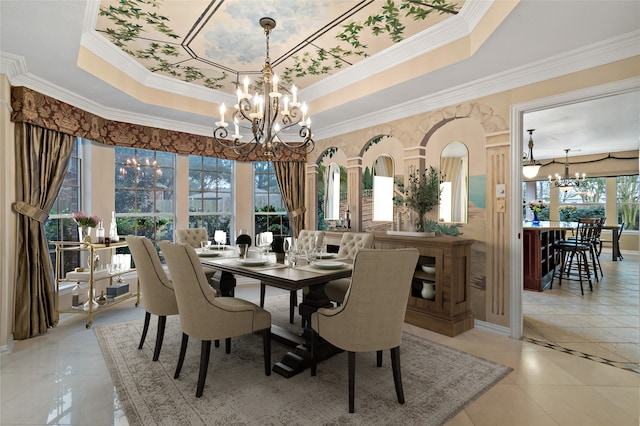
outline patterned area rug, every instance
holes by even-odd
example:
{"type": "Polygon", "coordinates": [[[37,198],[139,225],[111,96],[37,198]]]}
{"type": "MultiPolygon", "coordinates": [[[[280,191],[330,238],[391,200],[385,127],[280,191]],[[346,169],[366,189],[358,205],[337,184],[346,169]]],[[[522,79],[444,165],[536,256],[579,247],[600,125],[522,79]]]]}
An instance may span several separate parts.
{"type": "MultiPolygon", "coordinates": [[[[348,414],[347,356],[344,352],[320,364],[316,378],[305,372],[289,379],[273,374],[268,377],[264,375],[261,336],[250,335],[232,339],[232,354],[225,354],[223,342],[220,348],[213,348],[203,397],[196,399],[195,394],[199,365],[200,341],[191,338],[180,379],[173,379],[181,338],[178,317],[168,317],[162,351],[158,362],[152,362],[156,320],[154,316],[143,350],[137,350],[143,324],[141,320],[96,327],[95,332],[128,421],[132,425],[230,425],[319,425],[323,424],[360,425],[382,424],[397,425],[439,425],[446,422],[510,372],[510,368],[405,333],[401,347],[402,373],[406,404],[397,404],[390,363],[389,352],[385,350],[382,369],[376,367],[375,352],[356,355],[355,414],[348,414]]],[[[288,327],[288,295],[267,298],[265,305],[272,313],[272,323],[288,327]]],[[[272,362],[278,362],[288,349],[273,340],[272,347],[272,362]]]]}

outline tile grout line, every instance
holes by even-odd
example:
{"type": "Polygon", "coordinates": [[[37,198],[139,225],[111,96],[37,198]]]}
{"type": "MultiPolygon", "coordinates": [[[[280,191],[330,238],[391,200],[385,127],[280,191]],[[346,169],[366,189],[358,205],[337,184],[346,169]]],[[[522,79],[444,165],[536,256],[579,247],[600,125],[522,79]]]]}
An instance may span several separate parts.
{"type": "Polygon", "coordinates": [[[596,362],[618,368],[638,374],[640,374],[640,363],[626,362],[620,362],[611,360],[560,346],[554,343],[541,341],[527,337],[523,337],[522,339],[527,342],[551,349],[596,362]]]}

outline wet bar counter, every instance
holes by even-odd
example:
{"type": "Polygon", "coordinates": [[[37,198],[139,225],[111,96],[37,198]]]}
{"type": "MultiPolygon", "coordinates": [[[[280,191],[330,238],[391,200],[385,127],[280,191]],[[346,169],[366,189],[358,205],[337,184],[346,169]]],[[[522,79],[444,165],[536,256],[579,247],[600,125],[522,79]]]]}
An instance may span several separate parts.
{"type": "Polygon", "coordinates": [[[541,221],[539,225],[534,225],[526,220],[523,224],[523,256],[524,290],[542,291],[550,285],[555,267],[560,264],[559,252],[553,248],[554,243],[559,240],[564,239],[566,231],[573,229],[575,224],[568,222],[559,222],[541,221]]]}

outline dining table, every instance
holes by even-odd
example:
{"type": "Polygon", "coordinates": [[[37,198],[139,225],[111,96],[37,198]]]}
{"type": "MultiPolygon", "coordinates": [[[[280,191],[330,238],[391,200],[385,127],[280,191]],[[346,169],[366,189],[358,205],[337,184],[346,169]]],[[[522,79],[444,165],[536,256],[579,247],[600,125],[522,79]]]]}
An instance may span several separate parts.
{"type": "Polygon", "coordinates": [[[263,284],[290,291],[305,289],[302,302],[297,307],[305,325],[298,333],[272,323],[271,329],[272,338],[290,347],[290,351],[286,353],[280,361],[274,364],[273,371],[287,378],[292,377],[308,368],[311,363],[311,353],[319,363],[341,351],[317,336],[312,339],[311,314],[320,308],[334,306],[324,292],[324,285],[329,281],[352,276],[352,260],[337,258],[318,260],[310,264],[306,263],[293,267],[274,261],[273,257],[258,253],[256,257],[241,259],[232,250],[226,250],[215,256],[208,255],[199,256],[202,264],[233,274],[259,280],[263,284]]]}
{"type": "Polygon", "coordinates": [[[602,230],[610,230],[612,233],[612,237],[611,241],[612,245],[612,261],[616,262],[620,256],[621,259],[621,255],[619,245],[619,233],[622,225],[616,224],[606,224],[602,226],[602,230]]]}

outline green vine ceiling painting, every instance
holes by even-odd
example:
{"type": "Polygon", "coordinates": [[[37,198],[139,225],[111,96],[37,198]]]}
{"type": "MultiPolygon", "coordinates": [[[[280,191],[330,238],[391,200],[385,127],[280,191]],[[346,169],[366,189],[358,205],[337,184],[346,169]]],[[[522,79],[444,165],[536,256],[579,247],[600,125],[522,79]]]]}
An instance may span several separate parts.
{"type": "Polygon", "coordinates": [[[253,1],[233,0],[214,1],[196,0],[186,2],[179,0],[101,0],[96,30],[116,46],[139,62],[149,71],[213,89],[234,92],[239,81],[247,74],[254,80],[253,87],[258,87],[266,50],[264,33],[257,23],[262,16],[270,16],[278,22],[271,34],[270,53],[272,65],[284,83],[305,87],[356,63],[457,14],[465,1],[453,3],[446,0],[419,1],[415,0],[374,0],[349,2],[342,0],[253,1]]]}

